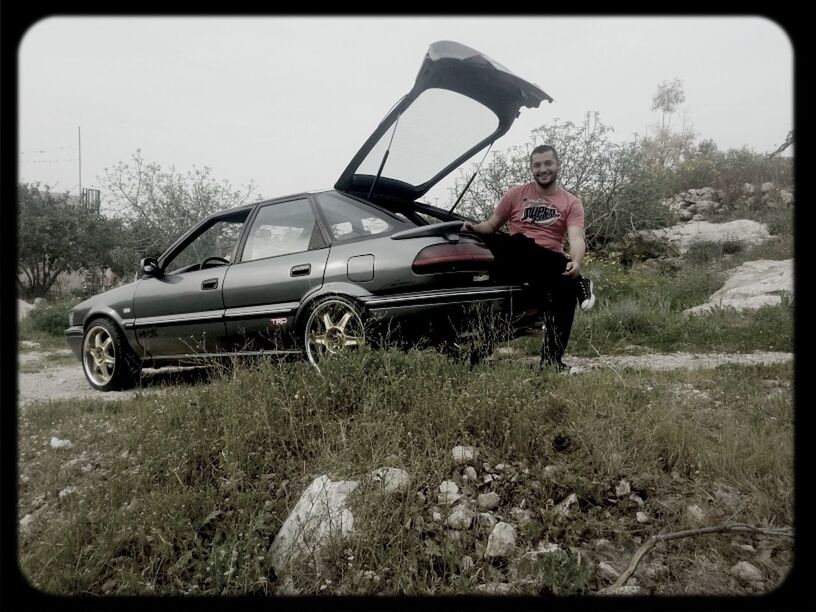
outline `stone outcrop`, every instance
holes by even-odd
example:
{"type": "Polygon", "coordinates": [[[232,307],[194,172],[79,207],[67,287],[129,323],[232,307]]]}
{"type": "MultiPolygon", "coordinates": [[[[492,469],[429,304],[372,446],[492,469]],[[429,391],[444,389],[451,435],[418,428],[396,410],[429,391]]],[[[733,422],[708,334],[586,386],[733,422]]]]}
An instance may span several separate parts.
{"type": "Polygon", "coordinates": [[[711,295],[707,303],[685,310],[685,314],[696,314],[705,313],[719,307],[730,307],[738,310],[755,309],[765,305],[780,304],[783,295],[793,295],[793,259],[785,260],[760,260],[747,262],[730,271],[728,279],[720,289],[711,295]]]}
{"type": "Polygon", "coordinates": [[[713,223],[702,221],[681,224],[655,230],[644,230],[638,233],[650,240],[666,241],[672,248],[681,254],[685,254],[694,242],[710,242],[721,243],[731,241],[738,241],[746,245],[755,245],[760,244],[769,239],[770,235],[767,228],[764,224],[746,219],[741,219],[723,223],[713,223]]]}

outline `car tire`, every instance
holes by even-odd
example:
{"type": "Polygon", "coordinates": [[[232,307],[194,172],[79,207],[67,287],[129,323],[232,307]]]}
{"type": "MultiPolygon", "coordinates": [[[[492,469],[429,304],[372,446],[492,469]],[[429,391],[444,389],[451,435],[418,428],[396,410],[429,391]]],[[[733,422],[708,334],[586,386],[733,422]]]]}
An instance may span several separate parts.
{"type": "Polygon", "coordinates": [[[84,371],[87,381],[96,389],[104,392],[129,388],[135,384],[139,369],[138,359],[131,349],[119,328],[111,321],[106,319],[95,319],[88,326],[83,335],[81,358],[84,371]]]}
{"type": "Polygon", "coordinates": [[[351,300],[340,296],[329,296],[320,299],[311,306],[303,330],[304,351],[309,362],[319,369],[319,363],[326,358],[351,349],[357,349],[366,344],[364,313],[361,307],[351,300]]]}

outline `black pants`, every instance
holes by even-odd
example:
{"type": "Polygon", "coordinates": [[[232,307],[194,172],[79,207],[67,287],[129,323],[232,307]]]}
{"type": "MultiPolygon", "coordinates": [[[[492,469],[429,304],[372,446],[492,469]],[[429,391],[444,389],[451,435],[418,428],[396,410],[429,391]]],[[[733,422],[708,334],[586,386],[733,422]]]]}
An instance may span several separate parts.
{"type": "Polygon", "coordinates": [[[528,283],[533,304],[544,311],[545,330],[541,352],[541,365],[559,365],[569,341],[577,300],[575,279],[562,275],[569,260],[566,256],[539,246],[531,239],[521,234],[509,235],[502,232],[480,236],[495,256],[495,277],[498,282],[516,284],[528,283]]]}

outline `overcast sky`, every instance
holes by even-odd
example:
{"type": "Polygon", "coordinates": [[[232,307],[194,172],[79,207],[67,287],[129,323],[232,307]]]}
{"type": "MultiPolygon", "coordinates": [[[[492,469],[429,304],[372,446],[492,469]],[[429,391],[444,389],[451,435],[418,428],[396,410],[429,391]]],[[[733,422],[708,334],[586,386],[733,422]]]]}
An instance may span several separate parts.
{"type": "MultiPolygon", "coordinates": [[[[264,198],[332,186],[351,158],[394,103],[410,89],[429,43],[450,39],[475,48],[546,91],[555,102],[523,111],[511,130],[494,144],[493,151],[527,143],[531,130],[558,118],[580,123],[587,111],[599,111],[602,122],[613,127],[617,140],[628,140],[659,118],[649,107],[660,82],[682,79],[686,100],[678,113],[703,138],[713,139],[721,149],[746,146],[763,153],[780,145],[793,125],[793,48],[783,28],[763,17],[312,17],[52,17],[34,24],[19,46],[19,178],[76,194],[79,181],[77,129],[81,128],[82,186],[99,188],[104,168],[129,159],[139,148],[144,159],[185,173],[195,167],[209,166],[215,179],[227,179],[236,187],[254,180],[264,198]]],[[[428,197],[445,203],[447,194],[435,188],[428,197]]]]}

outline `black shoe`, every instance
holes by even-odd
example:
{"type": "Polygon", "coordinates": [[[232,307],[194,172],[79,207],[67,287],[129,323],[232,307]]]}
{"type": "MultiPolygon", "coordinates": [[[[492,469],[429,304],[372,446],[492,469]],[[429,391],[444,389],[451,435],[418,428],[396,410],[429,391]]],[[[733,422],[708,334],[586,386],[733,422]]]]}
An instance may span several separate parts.
{"type": "Polygon", "coordinates": [[[588,311],[593,307],[596,299],[594,292],[594,284],[592,280],[579,275],[576,279],[576,288],[577,298],[580,304],[581,310],[588,311]]]}

